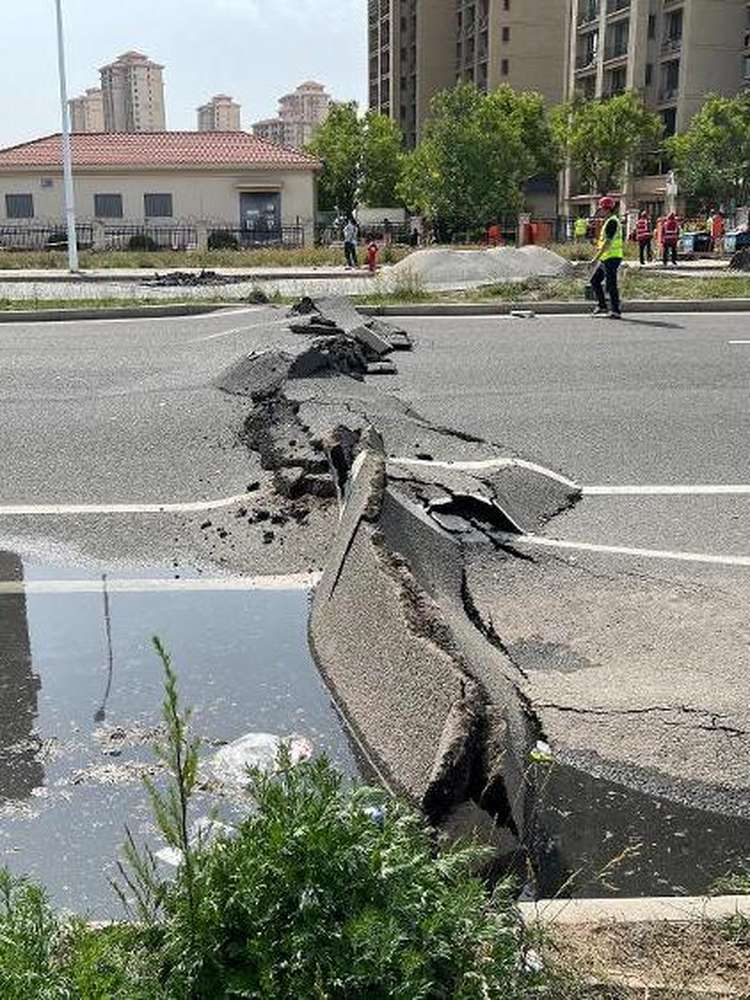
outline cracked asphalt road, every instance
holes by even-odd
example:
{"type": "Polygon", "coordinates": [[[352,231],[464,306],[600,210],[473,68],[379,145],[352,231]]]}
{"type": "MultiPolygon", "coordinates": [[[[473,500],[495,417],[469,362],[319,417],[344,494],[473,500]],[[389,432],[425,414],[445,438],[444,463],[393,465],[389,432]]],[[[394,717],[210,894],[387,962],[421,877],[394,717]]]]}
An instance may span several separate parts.
{"type": "Polygon", "coordinates": [[[546,525],[542,534],[572,543],[666,551],[670,558],[517,545],[525,560],[480,549],[469,559],[468,580],[473,601],[484,622],[491,625],[524,678],[522,686],[559,758],[593,775],[710,810],[750,816],[750,699],[747,692],[750,640],[746,609],[750,600],[750,567],[680,561],[681,552],[733,557],[750,556],[750,405],[750,347],[729,343],[743,338],[748,320],[744,315],[664,317],[653,315],[614,326],[579,317],[541,317],[537,319],[417,320],[404,323],[418,344],[389,385],[426,415],[492,440],[509,441],[517,450],[587,486],[634,487],[634,496],[590,495],[546,525]],[[639,496],[636,489],[656,485],[723,486],[747,486],[739,495],[639,496]]]}
{"type": "MultiPolygon", "coordinates": [[[[582,318],[409,320],[402,323],[416,338],[416,351],[398,356],[399,374],[355,385],[357,402],[372,407],[403,454],[434,450],[434,458],[473,459],[514,450],[588,485],[750,484],[748,391],[750,347],[729,345],[744,335],[745,316],[651,317],[614,326],[582,318]],[[498,443],[495,448],[432,432],[400,436],[399,408],[388,406],[374,389],[396,394],[431,422],[498,443]]],[[[610,554],[528,549],[524,562],[493,553],[471,565],[473,600],[528,676],[529,692],[562,756],[606,777],[730,811],[748,813],[748,701],[745,684],[750,639],[743,615],[750,596],[750,570],[610,554]]],[[[0,443],[4,457],[0,504],[190,500],[237,495],[253,480],[261,482],[257,503],[270,504],[269,478],[235,437],[250,402],[218,392],[211,382],[244,351],[285,343],[277,311],[261,308],[199,319],[10,325],[0,329],[0,443]]],[[[232,509],[209,517],[194,514],[117,517],[1,518],[2,545],[19,550],[43,551],[48,558],[149,561],[174,556],[178,562],[260,573],[297,572],[319,567],[333,519],[324,512],[283,528],[272,546],[262,544],[263,525],[249,529],[232,509]]],[[[750,494],[735,496],[590,496],[542,530],[567,541],[747,556],[750,494]]],[[[325,422],[325,384],[298,383],[313,421],[325,422]]]]}

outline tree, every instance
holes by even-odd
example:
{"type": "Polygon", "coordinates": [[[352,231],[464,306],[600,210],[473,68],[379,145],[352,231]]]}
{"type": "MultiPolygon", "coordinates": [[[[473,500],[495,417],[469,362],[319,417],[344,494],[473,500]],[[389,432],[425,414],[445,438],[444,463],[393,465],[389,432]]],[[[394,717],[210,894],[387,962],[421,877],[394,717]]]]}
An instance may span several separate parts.
{"type": "Polygon", "coordinates": [[[358,116],[356,103],[333,104],[325,122],[318,127],[307,150],[322,161],[323,168],[319,181],[319,207],[325,211],[338,210],[347,215],[352,215],[357,205],[363,142],[362,124],[358,116]]]}
{"type": "Polygon", "coordinates": [[[504,214],[517,212],[523,203],[523,186],[532,177],[557,167],[557,149],[541,96],[534,93],[517,93],[506,85],[487,95],[472,84],[459,84],[456,88],[440,93],[434,98],[422,141],[415,151],[405,157],[399,193],[410,209],[421,212],[449,233],[483,227],[491,220],[504,214]]]}
{"type": "Polygon", "coordinates": [[[687,131],[670,139],[668,145],[683,192],[706,203],[746,205],[750,199],[750,94],[742,94],[733,98],[711,95],[693,119],[687,131]]]}
{"type": "Polygon", "coordinates": [[[361,119],[358,115],[356,103],[333,106],[326,121],[317,129],[308,150],[322,161],[323,168],[319,184],[319,206],[326,211],[338,210],[346,215],[351,215],[361,199],[371,206],[389,206],[394,203],[396,186],[400,175],[402,155],[402,134],[400,128],[386,116],[371,112],[361,119]]]}
{"type": "Polygon", "coordinates": [[[659,145],[664,127],[659,116],[647,109],[638,95],[631,91],[609,98],[597,100],[588,100],[579,96],[554,110],[552,117],[553,128],[566,161],[578,172],[582,184],[593,192],[602,194],[612,191],[623,183],[626,166],[653,154],[659,145]]]}
{"type": "Polygon", "coordinates": [[[361,176],[359,193],[363,202],[371,207],[392,206],[397,204],[396,190],[401,174],[403,154],[403,137],[400,127],[387,116],[374,112],[369,112],[365,117],[363,125],[363,144],[360,171],[361,176]]]}

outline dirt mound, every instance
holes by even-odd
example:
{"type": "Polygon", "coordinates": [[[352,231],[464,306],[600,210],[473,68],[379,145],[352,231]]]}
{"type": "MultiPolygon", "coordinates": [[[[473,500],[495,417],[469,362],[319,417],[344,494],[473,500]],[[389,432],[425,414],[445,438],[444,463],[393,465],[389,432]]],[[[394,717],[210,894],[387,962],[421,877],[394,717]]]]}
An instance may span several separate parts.
{"type": "Polygon", "coordinates": [[[505,282],[520,281],[530,277],[559,277],[570,273],[570,264],[563,258],[549,250],[539,247],[530,246],[519,249],[502,247],[485,250],[457,250],[449,248],[436,248],[417,251],[393,267],[389,275],[394,285],[403,280],[414,279],[426,288],[458,288],[505,282]]]}

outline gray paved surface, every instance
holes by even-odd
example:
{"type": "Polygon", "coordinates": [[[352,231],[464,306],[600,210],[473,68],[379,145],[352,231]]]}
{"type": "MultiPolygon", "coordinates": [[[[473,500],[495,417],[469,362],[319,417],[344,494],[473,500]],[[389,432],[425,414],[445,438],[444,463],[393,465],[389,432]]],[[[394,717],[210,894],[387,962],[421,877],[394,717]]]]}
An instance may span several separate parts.
{"type": "Polygon", "coordinates": [[[45,561],[66,562],[93,559],[109,564],[119,559],[148,563],[175,558],[180,568],[198,562],[257,573],[304,571],[316,566],[329,529],[327,518],[314,512],[303,527],[290,524],[271,546],[262,544],[263,524],[250,525],[236,515],[241,508],[268,507],[270,480],[238,438],[250,401],[220,393],[211,384],[217,375],[244,353],[281,338],[279,322],[284,312],[255,307],[240,312],[190,319],[44,324],[9,324],[0,330],[0,444],[4,471],[0,481],[0,506],[93,503],[182,503],[242,495],[250,482],[260,481],[262,488],[249,503],[218,512],[143,515],[1,516],[0,545],[45,561]]]}
{"type": "MultiPolygon", "coordinates": [[[[561,759],[599,777],[708,808],[750,816],[750,706],[747,685],[750,646],[746,610],[750,594],[750,567],[520,545],[516,548],[532,561],[481,552],[471,563],[468,585],[479,613],[500,635],[545,731],[561,759]]],[[[401,374],[390,383],[427,416],[491,439],[510,441],[522,452],[588,486],[750,485],[750,345],[730,344],[732,340],[750,340],[745,316],[647,318],[617,325],[580,318],[463,321],[459,329],[446,322],[411,321],[405,324],[418,338],[418,351],[401,362],[401,374]]],[[[750,496],[590,496],[546,526],[548,536],[579,543],[747,558],[750,553],[750,496]]]]}

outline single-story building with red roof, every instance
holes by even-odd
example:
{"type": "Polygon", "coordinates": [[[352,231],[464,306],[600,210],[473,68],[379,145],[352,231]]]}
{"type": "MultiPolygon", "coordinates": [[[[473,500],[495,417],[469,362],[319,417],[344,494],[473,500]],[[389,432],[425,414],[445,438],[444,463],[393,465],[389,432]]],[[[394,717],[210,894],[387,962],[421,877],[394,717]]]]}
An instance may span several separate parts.
{"type": "MultiPolygon", "coordinates": [[[[94,233],[94,240],[143,227],[156,233],[182,229],[196,233],[199,244],[217,229],[233,231],[244,243],[280,242],[288,232],[302,232],[310,242],[314,231],[318,161],[304,152],[288,149],[244,132],[162,132],[154,133],[76,133],[72,138],[77,221],[94,233]]],[[[56,226],[64,220],[61,135],[57,134],[0,150],[0,227],[8,231],[24,227],[56,226]]]]}

